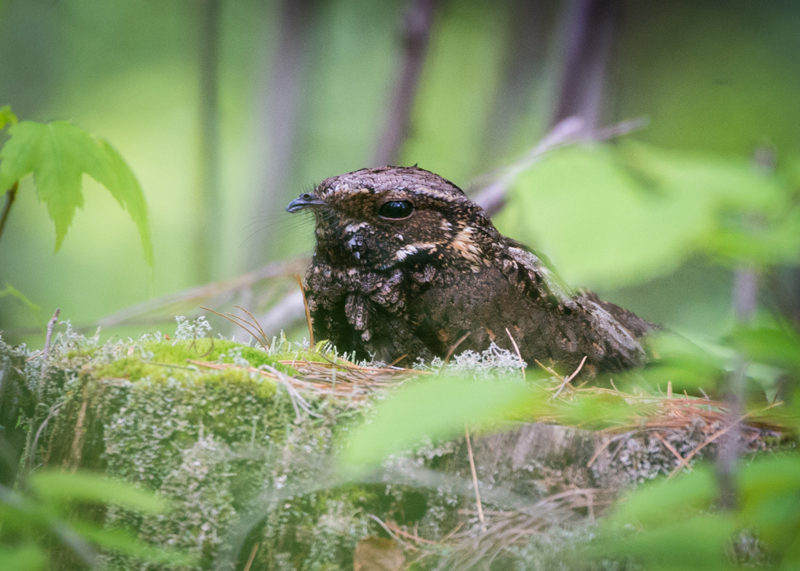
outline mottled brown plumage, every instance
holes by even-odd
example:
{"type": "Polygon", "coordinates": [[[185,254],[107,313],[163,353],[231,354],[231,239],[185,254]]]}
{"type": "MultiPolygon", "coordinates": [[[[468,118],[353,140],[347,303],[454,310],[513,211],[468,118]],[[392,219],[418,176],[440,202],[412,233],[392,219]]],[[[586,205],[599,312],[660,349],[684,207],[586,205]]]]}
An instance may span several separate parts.
{"type": "Polygon", "coordinates": [[[512,350],[512,337],[526,362],[554,363],[565,371],[575,368],[586,355],[589,370],[619,370],[640,364],[645,354],[639,340],[652,326],[632,313],[598,298],[592,292],[571,292],[532,250],[498,232],[480,207],[471,201],[457,186],[435,174],[418,167],[387,167],[356,171],[327,179],[289,204],[288,212],[310,209],[316,218],[316,250],[306,276],[308,302],[316,338],[331,340],[340,351],[354,351],[359,358],[371,357],[386,362],[443,357],[455,351],[487,349],[491,342],[512,350]]]}

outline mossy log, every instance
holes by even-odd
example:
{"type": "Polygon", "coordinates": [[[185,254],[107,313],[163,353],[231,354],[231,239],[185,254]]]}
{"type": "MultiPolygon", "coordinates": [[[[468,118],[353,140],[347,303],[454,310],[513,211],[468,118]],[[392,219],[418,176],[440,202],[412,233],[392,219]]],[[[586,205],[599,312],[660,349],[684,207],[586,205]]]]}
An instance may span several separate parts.
{"type": "MultiPolygon", "coordinates": [[[[241,569],[250,558],[252,569],[369,568],[368,557],[383,557],[387,565],[419,558],[425,567],[471,566],[483,561],[537,557],[543,561],[576,540],[622,487],[672,470],[704,443],[710,430],[701,420],[678,427],[611,434],[549,424],[520,424],[506,432],[473,437],[471,451],[484,510],[477,512],[469,452],[464,439],[424,446],[408,457],[390,459],[383,469],[358,482],[340,480],[331,466],[337,442],[362,415],[371,399],[356,391],[350,394],[299,388],[286,381],[304,376],[296,351],[264,351],[216,338],[97,343],[66,335],[49,350],[49,356],[0,343],[0,418],[8,454],[26,455],[16,465],[91,469],[133,482],[172,500],[175,508],[167,515],[141,516],[109,507],[104,516],[109,525],[124,523],[137,529],[140,537],[156,546],[182,548],[200,556],[200,569],[241,569]],[[512,538],[506,530],[512,519],[518,532],[512,538]],[[375,550],[382,538],[392,538],[387,547],[375,550]]],[[[108,567],[130,569],[135,563],[110,553],[105,559],[108,567]]],[[[15,476],[11,461],[0,475],[4,483],[11,483],[15,476]]],[[[694,457],[698,458],[714,448],[712,443],[694,457]]]]}

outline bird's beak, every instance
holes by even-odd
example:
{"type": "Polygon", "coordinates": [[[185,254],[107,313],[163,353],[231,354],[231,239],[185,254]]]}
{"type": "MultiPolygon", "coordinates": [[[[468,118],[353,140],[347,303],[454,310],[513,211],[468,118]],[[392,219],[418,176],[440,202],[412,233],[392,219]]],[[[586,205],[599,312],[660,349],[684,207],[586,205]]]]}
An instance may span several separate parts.
{"type": "Polygon", "coordinates": [[[286,212],[294,213],[310,206],[320,205],[324,204],[324,201],[309,193],[304,193],[297,198],[291,201],[286,208],[286,212]]]}

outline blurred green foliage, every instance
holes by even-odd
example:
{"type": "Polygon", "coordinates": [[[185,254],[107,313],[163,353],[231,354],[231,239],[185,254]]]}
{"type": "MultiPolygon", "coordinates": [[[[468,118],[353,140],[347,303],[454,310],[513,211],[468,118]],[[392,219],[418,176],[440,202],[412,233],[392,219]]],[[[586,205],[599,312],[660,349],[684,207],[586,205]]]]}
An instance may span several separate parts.
{"type": "Polygon", "coordinates": [[[661,150],[647,145],[627,141],[614,145],[575,147],[553,153],[547,160],[529,169],[516,183],[510,199],[515,207],[504,210],[499,221],[509,233],[543,249],[569,282],[608,288],[640,283],[671,273],[698,253],[729,265],[744,263],[760,267],[796,262],[800,257],[800,210],[795,183],[778,173],[764,172],[750,159],[661,150]]]}
{"type": "Polygon", "coordinates": [[[340,462],[347,475],[358,476],[375,468],[390,454],[405,451],[427,438],[445,440],[454,438],[463,432],[465,426],[470,425],[474,428],[485,428],[528,411],[549,394],[545,391],[536,390],[517,380],[472,381],[461,377],[438,376],[408,384],[375,408],[374,418],[349,434],[340,462]]]}
{"type": "Polygon", "coordinates": [[[800,563],[800,496],[797,491],[800,480],[800,458],[795,454],[756,458],[743,466],[738,477],[740,497],[737,507],[732,512],[720,512],[715,509],[718,493],[713,470],[708,466],[702,466],[673,480],[660,480],[642,486],[620,502],[612,515],[603,522],[599,539],[593,555],[630,558],[648,569],[684,569],[688,567],[710,569],[733,569],[742,564],[778,569],[795,569],[800,563]]]}
{"type": "Polygon", "coordinates": [[[21,480],[21,488],[16,491],[0,485],[0,561],[4,569],[27,570],[40,570],[54,568],[94,568],[100,564],[98,549],[126,555],[138,560],[165,566],[185,566],[193,563],[193,558],[179,552],[150,545],[137,538],[135,531],[119,527],[107,528],[88,507],[113,505],[141,514],[165,513],[169,506],[165,500],[131,484],[89,472],[63,472],[55,470],[41,470],[21,480]]]}

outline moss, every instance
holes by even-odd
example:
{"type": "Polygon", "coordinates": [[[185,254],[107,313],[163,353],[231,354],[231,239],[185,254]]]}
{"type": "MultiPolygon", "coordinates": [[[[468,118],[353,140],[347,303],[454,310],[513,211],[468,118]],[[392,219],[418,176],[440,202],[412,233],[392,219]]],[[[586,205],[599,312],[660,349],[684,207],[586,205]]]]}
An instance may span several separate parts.
{"type": "Polygon", "coordinates": [[[246,364],[254,368],[269,365],[279,370],[288,368],[280,364],[276,358],[261,350],[227,340],[203,338],[194,340],[154,341],[144,343],[139,346],[131,346],[136,355],[117,359],[100,365],[93,371],[96,377],[126,378],[133,381],[146,377],[162,380],[171,377],[186,377],[188,373],[195,376],[197,367],[190,361],[214,362],[230,364],[246,364]]]}

